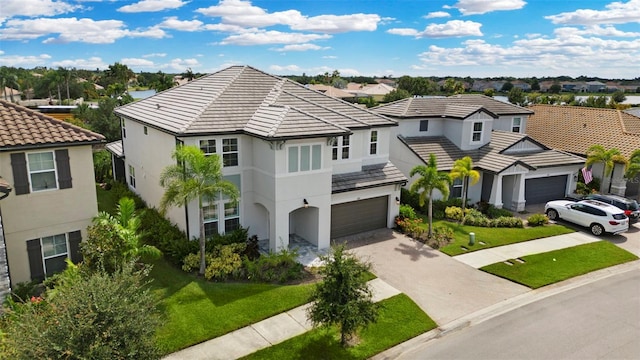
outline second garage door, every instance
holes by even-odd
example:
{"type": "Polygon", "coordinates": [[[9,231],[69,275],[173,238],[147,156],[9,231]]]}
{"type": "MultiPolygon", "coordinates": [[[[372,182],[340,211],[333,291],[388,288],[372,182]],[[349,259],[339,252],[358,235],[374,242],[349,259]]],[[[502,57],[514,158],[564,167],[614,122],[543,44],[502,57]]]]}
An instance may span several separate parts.
{"type": "Polygon", "coordinates": [[[331,238],[335,238],[387,227],[388,196],[379,197],[334,205],[331,208],[331,238]]]}
{"type": "Polygon", "coordinates": [[[539,178],[525,179],[525,200],[527,204],[534,204],[545,203],[548,201],[562,199],[566,196],[565,192],[567,181],[567,175],[563,175],[559,176],[555,176],[539,178]]]}

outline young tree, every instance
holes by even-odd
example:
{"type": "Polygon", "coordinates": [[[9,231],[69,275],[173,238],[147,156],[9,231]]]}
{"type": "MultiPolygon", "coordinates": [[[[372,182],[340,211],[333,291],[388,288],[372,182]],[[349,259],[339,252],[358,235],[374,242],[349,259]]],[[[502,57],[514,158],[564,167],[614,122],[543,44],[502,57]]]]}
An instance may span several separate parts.
{"type": "Polygon", "coordinates": [[[452,169],[449,175],[452,180],[457,179],[461,179],[462,183],[462,208],[465,209],[466,207],[467,197],[469,184],[469,180],[471,180],[471,185],[475,184],[479,181],[480,175],[478,171],[473,169],[473,162],[470,156],[466,156],[461,159],[456,160],[452,169]]]}
{"type": "Polygon", "coordinates": [[[372,301],[372,292],[366,281],[365,274],[371,268],[370,264],[362,262],[353,255],[345,251],[344,245],[332,249],[331,254],[320,258],[327,264],[319,271],[324,277],[322,282],[317,284],[310,297],[312,304],[307,311],[309,319],[314,325],[330,326],[335,325],[339,326],[341,337],[341,344],[345,347],[351,344],[359,329],[377,321],[379,305],[372,301]]]}
{"type": "Polygon", "coordinates": [[[393,90],[387,94],[385,94],[382,101],[385,102],[391,102],[411,97],[411,94],[407,91],[403,89],[395,89],[393,90]]]}
{"type": "Polygon", "coordinates": [[[177,84],[177,83],[171,75],[163,73],[161,70],[157,72],[155,80],[151,83],[151,88],[159,92],[170,89],[177,84]]]}
{"type": "Polygon", "coordinates": [[[508,100],[510,103],[515,104],[521,106],[526,106],[527,104],[527,98],[524,92],[521,88],[517,87],[513,87],[508,93],[508,100]]]}
{"type": "Polygon", "coordinates": [[[461,94],[465,92],[465,88],[464,83],[453,78],[447,78],[443,86],[443,90],[449,95],[461,94]]]}
{"type": "Polygon", "coordinates": [[[640,149],[635,149],[631,154],[628,160],[627,170],[626,168],[625,176],[627,179],[631,179],[635,177],[636,175],[640,174],[640,149]]]}
{"type": "Polygon", "coordinates": [[[609,178],[616,163],[627,165],[627,159],[623,156],[622,156],[619,150],[614,148],[606,150],[602,145],[593,145],[586,151],[587,159],[584,165],[588,167],[600,162],[604,165],[600,190],[600,192],[604,193],[608,191],[610,182],[609,178]]]}
{"type": "Polygon", "coordinates": [[[433,216],[432,205],[433,191],[438,190],[442,195],[445,200],[449,195],[449,186],[451,182],[450,176],[444,173],[438,172],[436,158],[434,154],[430,154],[428,165],[419,165],[414,167],[410,172],[410,177],[417,175],[420,177],[410,186],[410,191],[419,194],[419,204],[421,207],[425,205],[425,200],[428,199],[428,236],[430,239],[433,235],[432,222],[432,214],[433,216]]]}
{"type": "Polygon", "coordinates": [[[199,274],[204,275],[206,266],[205,257],[206,244],[205,240],[203,202],[215,200],[221,194],[227,195],[232,203],[237,203],[239,196],[239,191],[233,183],[223,178],[222,171],[222,161],[217,154],[206,155],[196,146],[180,146],[173,152],[173,158],[177,160],[177,164],[167,166],[163,170],[160,177],[160,184],[166,189],[160,203],[160,211],[163,215],[170,206],[182,207],[194,200],[198,199],[199,219],[200,265],[199,274]]]}

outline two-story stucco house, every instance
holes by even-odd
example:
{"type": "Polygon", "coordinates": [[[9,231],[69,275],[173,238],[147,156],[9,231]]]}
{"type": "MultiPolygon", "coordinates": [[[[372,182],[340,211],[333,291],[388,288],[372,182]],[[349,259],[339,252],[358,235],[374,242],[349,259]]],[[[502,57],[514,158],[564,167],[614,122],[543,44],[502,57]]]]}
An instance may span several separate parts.
{"type": "MultiPolygon", "coordinates": [[[[271,251],[288,247],[290,235],[295,234],[321,249],[329,247],[331,239],[378,228],[391,227],[397,213],[400,188],[407,178],[389,161],[390,131],[398,123],[386,117],[311,89],[287,79],[270,75],[248,66],[233,66],[139,101],[119,107],[114,111],[122,118],[122,147],[112,144],[108,148],[124,159],[127,184],[151,206],[158,206],[164,190],[159,183],[160,174],[166,166],[173,163],[172,152],[180,145],[196,145],[206,154],[219,154],[223,162],[223,175],[238,186],[241,195],[239,204],[235,205],[222,198],[204,205],[205,217],[205,235],[228,232],[241,225],[261,239],[268,239],[271,251]]],[[[199,236],[198,202],[194,201],[185,207],[170,209],[166,215],[192,238],[199,236]]]]}
{"type": "Polygon", "coordinates": [[[79,244],[86,235],[86,229],[98,212],[97,205],[92,152],[93,145],[104,142],[103,136],[12,103],[0,99],[0,175],[12,188],[12,192],[0,201],[0,214],[8,264],[8,271],[12,285],[31,280],[40,280],[65,268],[67,257],[76,262],[80,260],[79,244]]]}
{"type": "MultiPolygon", "coordinates": [[[[584,158],[561,151],[548,148],[525,134],[528,117],[534,112],[528,109],[496,100],[482,95],[457,95],[444,98],[410,98],[379,106],[371,110],[399,121],[399,126],[392,131],[390,159],[407,177],[413,166],[427,163],[431,152],[437,156],[439,171],[451,171],[455,160],[470,155],[476,168],[481,174],[480,182],[469,188],[468,196],[469,202],[486,201],[496,206],[516,211],[523,211],[526,204],[533,204],[561,198],[575,190],[578,171],[584,163],[584,158]]],[[[452,185],[451,196],[460,197],[462,183],[458,180],[452,185]]]]}

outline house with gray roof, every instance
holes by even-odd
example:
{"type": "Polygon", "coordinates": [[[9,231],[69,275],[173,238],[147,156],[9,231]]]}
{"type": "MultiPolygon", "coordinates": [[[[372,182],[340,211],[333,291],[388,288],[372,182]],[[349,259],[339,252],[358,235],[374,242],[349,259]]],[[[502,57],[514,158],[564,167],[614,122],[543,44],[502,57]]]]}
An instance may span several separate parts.
{"type": "MultiPolygon", "coordinates": [[[[270,249],[275,251],[288,247],[290,237],[300,237],[322,249],[329,247],[331,239],[375,229],[394,226],[394,218],[398,214],[400,189],[407,179],[389,160],[390,135],[397,122],[385,116],[332,97],[285,78],[274,76],[248,66],[233,66],[114,110],[121,119],[122,142],[106,147],[123,160],[124,174],[129,188],[141,196],[149,206],[158,206],[164,190],[159,183],[160,172],[174,161],[171,156],[178,145],[197,145],[205,154],[218,153],[223,161],[223,175],[240,189],[240,202],[234,204],[223,198],[205,204],[205,235],[228,232],[242,225],[262,240],[268,239],[270,249]]],[[[194,201],[183,208],[169,210],[166,215],[192,238],[199,236],[198,202],[194,201]]]]}
{"type": "Polygon", "coordinates": [[[10,273],[10,286],[33,280],[41,280],[65,268],[67,259],[77,262],[81,259],[79,244],[86,236],[87,228],[98,213],[92,151],[94,146],[105,141],[103,136],[46,115],[0,99],[0,190],[3,194],[0,198],[0,295],[9,288],[7,278],[10,273]]]}
{"type": "MultiPolygon", "coordinates": [[[[527,204],[534,204],[564,197],[575,189],[578,171],[584,163],[584,158],[563,151],[551,149],[526,134],[526,126],[529,117],[533,114],[532,110],[500,101],[481,95],[456,95],[451,97],[409,98],[372,108],[376,112],[398,121],[400,125],[392,131],[390,159],[407,177],[414,166],[428,163],[430,154],[436,155],[439,170],[449,172],[457,160],[469,155],[473,159],[474,168],[482,174],[479,182],[468,189],[469,202],[485,201],[498,207],[521,212],[527,204]]],[[[450,196],[461,197],[462,184],[459,180],[453,183],[450,196]]]]}

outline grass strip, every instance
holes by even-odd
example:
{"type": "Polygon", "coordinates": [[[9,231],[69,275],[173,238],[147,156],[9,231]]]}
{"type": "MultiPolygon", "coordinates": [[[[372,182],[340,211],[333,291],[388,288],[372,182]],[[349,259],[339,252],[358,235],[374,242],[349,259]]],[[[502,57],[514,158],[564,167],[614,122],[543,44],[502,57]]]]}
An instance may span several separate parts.
{"type": "MultiPolygon", "coordinates": [[[[453,256],[494,247],[542,238],[570,233],[576,230],[557,224],[536,227],[518,228],[503,228],[479,227],[463,225],[449,221],[440,220],[432,222],[434,226],[444,226],[454,230],[454,241],[438,250],[450,256],[453,256]],[[475,233],[475,241],[474,245],[469,245],[469,232],[475,233]],[[462,247],[467,248],[466,252],[462,247]]],[[[425,223],[425,230],[427,229],[425,223]]]]}
{"type": "Polygon", "coordinates": [[[436,323],[426,314],[405,294],[400,294],[380,302],[383,306],[380,312],[378,321],[359,333],[360,343],[356,346],[344,349],[340,344],[340,336],[337,328],[317,328],[281,343],[264,349],[247,356],[242,359],[303,359],[307,360],[320,359],[366,359],[396,345],[437,327],[436,323]]]}
{"type": "Polygon", "coordinates": [[[172,266],[163,260],[155,261],[151,275],[152,281],[151,286],[153,293],[160,299],[159,309],[164,318],[163,324],[156,334],[157,344],[165,354],[211,339],[307,303],[310,295],[313,284],[291,285],[258,284],[252,283],[214,283],[188,274],[172,266]]]}
{"type": "Polygon", "coordinates": [[[518,283],[534,289],[604,268],[639,259],[637,256],[622,249],[617,246],[606,241],[600,241],[552,251],[521,257],[524,263],[513,261],[511,266],[502,262],[491,264],[481,268],[481,270],[518,283]]]}

